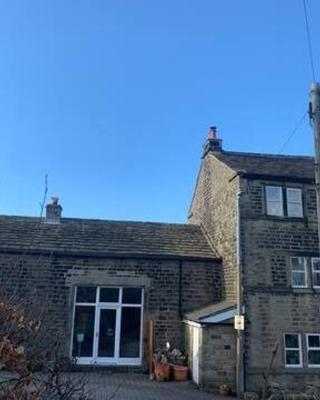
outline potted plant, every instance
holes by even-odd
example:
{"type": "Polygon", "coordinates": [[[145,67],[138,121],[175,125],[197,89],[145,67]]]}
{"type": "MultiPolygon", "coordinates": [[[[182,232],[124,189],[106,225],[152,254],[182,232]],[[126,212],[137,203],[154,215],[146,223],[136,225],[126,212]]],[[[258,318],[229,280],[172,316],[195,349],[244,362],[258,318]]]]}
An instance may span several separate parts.
{"type": "Polygon", "coordinates": [[[184,381],[188,379],[188,377],[187,356],[180,350],[176,348],[175,348],[170,351],[169,352],[169,360],[172,366],[173,372],[173,377],[175,381],[184,381]]]}
{"type": "Polygon", "coordinates": [[[231,392],[231,388],[230,384],[226,383],[219,385],[219,393],[220,395],[224,395],[225,396],[230,394],[231,392]]]}
{"type": "Polygon", "coordinates": [[[158,350],[154,353],[153,357],[154,369],[154,375],[157,380],[161,382],[170,380],[170,366],[168,360],[168,351],[166,350],[158,350]]]}

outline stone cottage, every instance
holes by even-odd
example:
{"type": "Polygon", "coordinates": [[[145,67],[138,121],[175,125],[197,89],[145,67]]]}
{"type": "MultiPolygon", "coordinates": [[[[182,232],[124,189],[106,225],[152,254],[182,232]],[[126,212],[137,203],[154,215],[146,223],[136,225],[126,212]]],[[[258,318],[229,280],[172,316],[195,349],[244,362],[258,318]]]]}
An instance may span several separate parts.
{"type": "Polygon", "coordinates": [[[227,382],[240,391],[258,390],[273,349],[277,348],[272,373],[274,380],[299,388],[312,381],[319,380],[320,356],[320,274],[313,162],[311,157],[267,155],[223,151],[221,139],[217,139],[215,128],[211,128],[203,152],[202,161],[189,213],[189,224],[173,224],[64,218],[57,197],[47,206],[45,218],[0,216],[0,285],[8,290],[16,287],[24,298],[45,295],[48,316],[65,334],[65,353],[80,365],[143,367],[147,365],[148,321],[154,321],[154,347],[163,347],[167,344],[187,348],[192,379],[201,387],[208,388],[227,382]],[[234,328],[234,319],[242,325],[234,328]]]}
{"type": "MultiPolygon", "coordinates": [[[[200,225],[222,259],[221,296],[227,303],[226,311],[237,303],[237,313],[244,315],[244,330],[237,345],[238,390],[258,390],[261,386],[262,374],[266,371],[273,349],[276,353],[272,370],[272,380],[283,384],[290,388],[300,390],[308,383],[315,382],[319,384],[320,352],[320,274],[314,166],[313,157],[273,155],[231,152],[223,150],[221,141],[212,132],[204,148],[202,162],[189,214],[190,223],[200,225]]],[[[203,384],[207,384],[214,368],[218,363],[225,344],[222,339],[226,332],[226,326],[211,334],[211,353],[207,343],[203,343],[206,364],[202,370],[203,384]]],[[[225,372],[218,369],[214,372],[223,376],[225,372]]],[[[198,325],[206,327],[203,317],[198,325]]]]}

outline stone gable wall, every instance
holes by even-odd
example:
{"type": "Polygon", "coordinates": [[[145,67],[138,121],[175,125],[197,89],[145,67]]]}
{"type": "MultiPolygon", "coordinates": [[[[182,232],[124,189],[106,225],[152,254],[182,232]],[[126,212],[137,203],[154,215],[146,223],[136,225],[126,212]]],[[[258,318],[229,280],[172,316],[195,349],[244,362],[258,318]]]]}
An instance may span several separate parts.
{"type": "Polygon", "coordinates": [[[239,178],[235,176],[235,172],[209,153],[203,159],[190,211],[189,217],[190,223],[200,224],[210,238],[213,245],[223,260],[222,293],[222,298],[235,300],[236,294],[236,201],[239,184],[239,178]]]}

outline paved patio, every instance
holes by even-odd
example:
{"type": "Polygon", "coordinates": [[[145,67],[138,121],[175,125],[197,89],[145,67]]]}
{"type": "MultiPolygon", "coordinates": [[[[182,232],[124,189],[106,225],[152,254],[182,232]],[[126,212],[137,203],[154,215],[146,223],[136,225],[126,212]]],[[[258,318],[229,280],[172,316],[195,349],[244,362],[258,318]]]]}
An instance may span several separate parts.
{"type": "Polygon", "coordinates": [[[88,382],[88,387],[95,400],[210,400],[219,400],[236,399],[229,397],[221,396],[201,391],[196,388],[196,386],[189,381],[185,382],[168,382],[162,383],[154,381],[150,381],[147,375],[135,373],[118,373],[106,374],[97,372],[86,374],[86,378],[88,382]]]}

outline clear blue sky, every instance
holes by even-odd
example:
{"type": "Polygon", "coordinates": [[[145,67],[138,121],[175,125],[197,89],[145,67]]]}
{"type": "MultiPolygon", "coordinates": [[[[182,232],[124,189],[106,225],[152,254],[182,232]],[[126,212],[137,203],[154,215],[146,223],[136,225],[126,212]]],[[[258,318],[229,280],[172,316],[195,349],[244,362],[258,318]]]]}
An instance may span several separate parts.
{"type": "MultiPolygon", "coordinates": [[[[307,107],[311,76],[305,30],[302,0],[235,1],[190,0],[2,0],[0,4],[0,127],[1,134],[0,175],[0,214],[38,215],[45,173],[49,175],[49,195],[59,195],[66,217],[76,217],[185,222],[200,162],[201,150],[209,126],[215,124],[228,150],[277,153],[307,107]]],[[[320,80],[320,1],[308,0],[308,5],[317,76],[320,80]]],[[[311,130],[307,118],[285,149],[285,153],[313,154],[313,147],[311,130]]]]}

